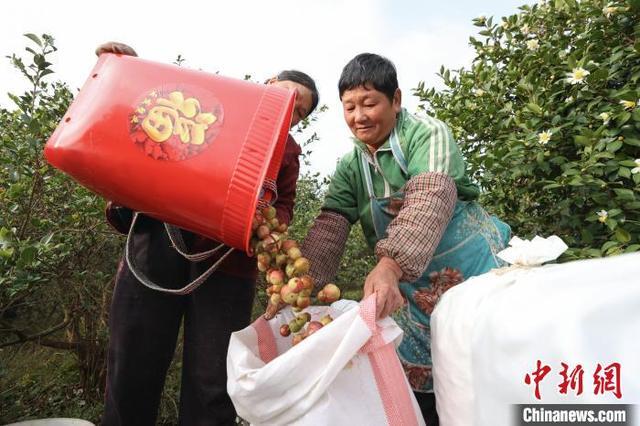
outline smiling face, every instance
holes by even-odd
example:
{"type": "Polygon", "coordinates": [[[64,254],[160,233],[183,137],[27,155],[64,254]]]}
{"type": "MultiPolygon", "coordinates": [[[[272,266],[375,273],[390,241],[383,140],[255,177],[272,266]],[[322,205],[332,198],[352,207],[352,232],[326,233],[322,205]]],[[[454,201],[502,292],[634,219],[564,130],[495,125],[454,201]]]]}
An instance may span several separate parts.
{"type": "Polygon", "coordinates": [[[392,101],[383,93],[368,85],[364,85],[344,91],[341,98],[345,120],[353,135],[362,142],[373,152],[387,140],[395,125],[397,115],[401,109],[401,91],[396,88],[392,101]]]}
{"type": "Polygon", "coordinates": [[[307,117],[313,106],[312,93],[310,89],[303,85],[289,80],[278,80],[274,78],[269,81],[269,84],[271,84],[291,90],[295,91],[296,95],[291,125],[291,129],[303,119],[307,117]]]}

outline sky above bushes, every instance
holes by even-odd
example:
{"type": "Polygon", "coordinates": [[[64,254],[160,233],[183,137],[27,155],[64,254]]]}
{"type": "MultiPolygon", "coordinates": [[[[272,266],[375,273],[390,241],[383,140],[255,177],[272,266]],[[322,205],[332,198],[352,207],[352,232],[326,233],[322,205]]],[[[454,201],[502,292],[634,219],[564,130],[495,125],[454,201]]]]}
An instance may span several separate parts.
{"type": "MultiPolygon", "coordinates": [[[[468,66],[474,52],[468,45],[468,38],[477,32],[470,20],[480,15],[499,17],[516,13],[519,5],[533,2],[522,0],[494,0],[483,2],[468,0],[441,2],[430,0],[393,1],[389,0],[297,0],[269,1],[260,0],[230,1],[111,1],[61,2],[21,0],[3,5],[3,24],[0,29],[0,106],[13,107],[6,92],[20,93],[28,87],[17,71],[13,70],[5,56],[14,52],[22,54],[28,40],[21,35],[28,32],[39,34],[46,33],[54,36],[59,50],[53,59],[56,78],[69,83],[73,89],[80,88],[95,62],[94,49],[99,43],[110,40],[123,41],[133,46],[143,58],[170,63],[180,54],[186,59],[185,66],[237,78],[250,74],[255,81],[262,81],[284,69],[300,69],[314,77],[318,84],[322,103],[330,107],[311,128],[321,139],[313,145],[312,166],[302,169],[328,175],[333,171],[337,159],[351,149],[350,134],[344,122],[337,92],[337,82],[342,67],[355,55],[362,52],[373,52],[387,56],[397,65],[404,106],[413,111],[418,103],[410,94],[419,81],[425,81],[426,85],[441,87],[436,74],[441,65],[451,68],[468,66]]],[[[300,143],[309,133],[296,136],[300,143]]]]}

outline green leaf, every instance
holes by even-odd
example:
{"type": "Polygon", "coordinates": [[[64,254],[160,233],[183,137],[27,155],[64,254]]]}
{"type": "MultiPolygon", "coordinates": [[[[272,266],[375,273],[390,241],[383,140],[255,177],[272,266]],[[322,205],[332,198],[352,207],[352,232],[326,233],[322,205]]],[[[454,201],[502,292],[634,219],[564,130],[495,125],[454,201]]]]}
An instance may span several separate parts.
{"type": "Polygon", "coordinates": [[[606,145],[606,150],[610,152],[615,152],[619,150],[622,147],[623,143],[623,142],[619,140],[614,140],[616,141],[611,142],[606,145]]]}
{"type": "Polygon", "coordinates": [[[555,0],[555,8],[559,10],[563,10],[567,8],[567,5],[565,0],[555,0]]]}
{"type": "Polygon", "coordinates": [[[542,115],[543,112],[540,106],[535,103],[527,103],[526,108],[532,112],[538,115],[542,115]]]}
{"type": "Polygon", "coordinates": [[[37,252],[37,248],[33,246],[27,246],[21,251],[20,258],[20,262],[24,265],[28,265],[32,263],[35,259],[37,252]]]}
{"type": "Polygon", "coordinates": [[[631,235],[625,230],[621,227],[617,227],[615,231],[615,238],[620,242],[624,244],[625,243],[629,242],[631,239],[631,235]]]}
{"type": "Polygon", "coordinates": [[[39,37],[32,33],[27,33],[23,35],[30,39],[41,47],[42,47],[42,43],[39,37]]]}
{"type": "Polygon", "coordinates": [[[627,111],[625,111],[620,114],[617,119],[617,125],[620,126],[621,126],[627,122],[631,117],[631,113],[627,111]]]}
{"type": "Polygon", "coordinates": [[[614,241],[607,241],[602,245],[601,250],[602,252],[606,252],[609,249],[613,247],[618,246],[618,242],[614,241]]]}
{"type": "Polygon", "coordinates": [[[632,160],[625,160],[617,162],[619,165],[629,167],[635,167],[638,165],[632,160]]]}
{"type": "Polygon", "coordinates": [[[640,147],[640,139],[634,138],[625,138],[623,141],[624,143],[628,145],[640,147]]]}
{"type": "Polygon", "coordinates": [[[622,210],[620,209],[610,209],[612,210],[608,210],[608,213],[609,217],[614,217],[622,213],[622,210]]]}
{"type": "Polygon", "coordinates": [[[14,248],[8,248],[4,249],[0,248],[0,257],[7,259],[12,257],[14,253],[14,248]]]}
{"type": "Polygon", "coordinates": [[[617,198],[623,201],[635,201],[635,195],[633,191],[628,189],[618,188],[614,189],[614,191],[616,194],[616,198],[617,198]]]}
{"type": "Polygon", "coordinates": [[[593,240],[593,235],[588,229],[584,228],[583,228],[580,230],[581,240],[588,244],[590,244],[593,240]]]}
{"type": "Polygon", "coordinates": [[[618,171],[618,175],[625,178],[629,178],[631,177],[631,173],[629,168],[623,167],[621,167],[618,171]]]}
{"type": "Polygon", "coordinates": [[[607,79],[609,74],[609,70],[605,68],[599,68],[588,76],[588,81],[592,84],[596,84],[602,81],[608,80],[607,79]]]}
{"type": "Polygon", "coordinates": [[[573,137],[576,144],[586,146],[591,145],[591,138],[586,136],[581,135],[577,135],[573,137]]]}

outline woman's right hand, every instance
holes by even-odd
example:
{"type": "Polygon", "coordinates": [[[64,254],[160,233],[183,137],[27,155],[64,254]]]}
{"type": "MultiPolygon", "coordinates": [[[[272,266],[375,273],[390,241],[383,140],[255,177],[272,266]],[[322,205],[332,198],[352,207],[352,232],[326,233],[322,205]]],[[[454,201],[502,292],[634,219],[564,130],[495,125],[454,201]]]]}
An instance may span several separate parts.
{"type": "Polygon", "coordinates": [[[135,50],[131,47],[123,43],[113,42],[107,42],[98,46],[95,51],[96,55],[99,56],[104,53],[112,53],[133,56],[138,56],[135,50]]]}

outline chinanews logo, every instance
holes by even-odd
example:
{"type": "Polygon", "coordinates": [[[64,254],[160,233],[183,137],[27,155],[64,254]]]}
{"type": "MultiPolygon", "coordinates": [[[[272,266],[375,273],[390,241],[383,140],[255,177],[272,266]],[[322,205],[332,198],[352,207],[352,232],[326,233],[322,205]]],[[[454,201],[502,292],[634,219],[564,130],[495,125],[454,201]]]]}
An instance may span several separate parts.
{"type": "Polygon", "coordinates": [[[179,161],[187,159],[196,155],[208,148],[219,132],[223,121],[223,107],[215,97],[203,90],[182,85],[169,88],[165,86],[149,91],[142,96],[129,115],[129,122],[130,134],[135,144],[146,154],[155,160],[168,161],[179,161]]]}

